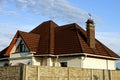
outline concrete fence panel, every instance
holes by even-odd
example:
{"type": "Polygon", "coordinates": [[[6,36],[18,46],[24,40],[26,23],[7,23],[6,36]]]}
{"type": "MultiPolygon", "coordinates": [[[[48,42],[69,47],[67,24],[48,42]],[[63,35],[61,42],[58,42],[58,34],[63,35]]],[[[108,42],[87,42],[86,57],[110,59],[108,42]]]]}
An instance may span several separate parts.
{"type": "Polygon", "coordinates": [[[118,70],[106,70],[90,69],[76,68],[68,67],[70,68],[66,67],[55,67],[39,66],[29,66],[23,65],[25,66],[16,66],[4,67],[0,67],[0,80],[120,80],[120,71],[118,70]]]}
{"type": "Polygon", "coordinates": [[[21,75],[21,68],[18,66],[13,66],[11,67],[0,67],[0,80],[20,80],[21,78],[20,73],[21,75]]]}

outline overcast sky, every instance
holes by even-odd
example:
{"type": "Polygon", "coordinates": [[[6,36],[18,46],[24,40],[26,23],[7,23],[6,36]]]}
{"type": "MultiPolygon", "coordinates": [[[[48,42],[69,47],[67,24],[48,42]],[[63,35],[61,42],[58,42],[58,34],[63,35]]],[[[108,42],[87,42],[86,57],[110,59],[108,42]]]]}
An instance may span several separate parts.
{"type": "Polygon", "coordinates": [[[96,28],[96,38],[102,42],[118,54],[120,54],[120,19],[120,13],[119,6],[120,0],[93,0],[95,1],[87,0],[0,0],[0,50],[1,50],[8,46],[11,41],[17,30],[20,30],[28,32],[34,28],[41,23],[45,21],[52,20],[58,24],[58,25],[62,25],[72,23],[76,23],[80,25],[81,27],[85,29],[85,23],[88,18],[90,18],[88,15],[89,12],[92,15],[91,18],[94,19],[96,28]]]}

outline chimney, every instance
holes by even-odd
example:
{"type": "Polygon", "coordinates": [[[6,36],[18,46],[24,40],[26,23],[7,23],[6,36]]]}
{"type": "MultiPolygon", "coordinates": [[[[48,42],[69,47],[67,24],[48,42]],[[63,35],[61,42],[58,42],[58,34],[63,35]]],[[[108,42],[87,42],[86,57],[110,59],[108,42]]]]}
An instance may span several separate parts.
{"type": "Polygon", "coordinates": [[[95,47],[95,30],[94,21],[92,19],[88,19],[86,23],[87,35],[87,42],[89,46],[89,47],[94,49],[95,47]]]}

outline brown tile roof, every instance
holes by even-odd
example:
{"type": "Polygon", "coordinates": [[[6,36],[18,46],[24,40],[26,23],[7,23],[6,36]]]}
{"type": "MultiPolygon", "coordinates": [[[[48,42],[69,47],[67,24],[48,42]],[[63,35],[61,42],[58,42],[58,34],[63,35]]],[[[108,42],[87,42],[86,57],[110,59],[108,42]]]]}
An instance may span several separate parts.
{"type": "Polygon", "coordinates": [[[67,25],[59,27],[60,28],[56,30],[56,33],[55,40],[56,38],[55,45],[56,50],[55,48],[55,54],[63,54],[78,53],[87,53],[95,55],[99,55],[103,56],[114,57],[119,58],[119,56],[111,50],[101,43],[96,39],[95,42],[96,40],[96,45],[95,43],[96,48],[94,49],[90,48],[87,43],[87,36],[86,31],[82,29],[79,25],[75,24],[71,24],[67,25]]]}
{"type": "Polygon", "coordinates": [[[56,55],[61,54],[59,55],[66,54],[83,53],[87,53],[95,55],[99,55],[103,56],[119,58],[120,57],[111,50],[101,43],[96,39],[95,41],[96,45],[95,43],[96,48],[94,49],[90,48],[87,43],[87,38],[86,31],[83,29],[78,25],[74,23],[72,24],[62,26],[58,26],[57,24],[52,21],[46,21],[48,22],[44,22],[34,29],[28,33],[24,32],[18,31],[10,45],[11,46],[8,49],[6,54],[8,54],[11,49],[12,46],[11,45],[14,45],[15,41],[14,41],[16,37],[17,39],[18,33],[21,36],[28,47],[30,51],[34,51],[37,53],[34,55],[51,54],[56,55]]]}
{"type": "Polygon", "coordinates": [[[45,22],[40,25],[31,31],[29,32],[32,33],[39,34],[41,38],[40,38],[38,46],[37,50],[38,48],[37,54],[54,54],[54,33],[55,35],[54,30],[57,26],[58,28],[58,25],[52,21],[49,21],[45,22]]]}
{"type": "Polygon", "coordinates": [[[75,53],[82,52],[82,51],[79,40],[77,35],[76,28],[75,24],[69,24],[71,25],[67,25],[56,28],[55,35],[55,52],[53,53],[58,54],[66,54],[75,53]]]}

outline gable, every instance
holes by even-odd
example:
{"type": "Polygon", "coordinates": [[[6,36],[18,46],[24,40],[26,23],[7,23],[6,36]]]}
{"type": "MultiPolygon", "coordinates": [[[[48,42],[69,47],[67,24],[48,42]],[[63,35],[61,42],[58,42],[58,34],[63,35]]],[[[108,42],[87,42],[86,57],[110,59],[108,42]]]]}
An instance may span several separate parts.
{"type": "Polygon", "coordinates": [[[30,51],[21,37],[20,35],[17,39],[16,43],[15,43],[13,48],[12,49],[10,53],[17,53],[22,52],[26,52],[30,51]]]}
{"type": "Polygon", "coordinates": [[[26,32],[18,31],[17,32],[10,44],[5,54],[7,56],[9,56],[11,52],[15,52],[15,48],[13,48],[17,46],[19,42],[18,39],[22,39],[22,40],[27,48],[28,48],[29,51],[37,52],[37,49],[39,42],[40,35],[30,33],[30,34],[26,32]],[[17,41],[18,41],[18,42],[17,43],[17,41]],[[15,44],[16,44],[16,45],[15,46],[15,44]],[[13,49],[13,50],[12,51],[12,49],[13,49]]]}

